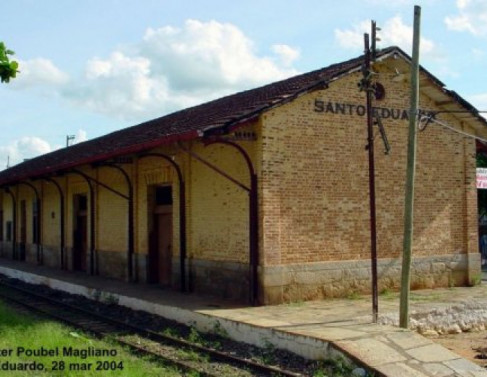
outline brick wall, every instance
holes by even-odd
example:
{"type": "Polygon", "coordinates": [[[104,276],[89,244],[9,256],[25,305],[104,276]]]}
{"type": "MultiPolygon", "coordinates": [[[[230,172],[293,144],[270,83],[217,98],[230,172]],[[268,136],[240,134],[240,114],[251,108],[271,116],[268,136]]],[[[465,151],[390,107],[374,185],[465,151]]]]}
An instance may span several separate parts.
{"type": "MultiPolygon", "coordinates": [[[[357,72],[332,82],[328,89],[311,92],[263,114],[256,122],[238,130],[242,132],[255,132],[258,140],[238,142],[250,155],[259,178],[259,245],[261,302],[267,303],[345,295],[352,290],[368,291],[370,283],[370,243],[366,119],[358,105],[365,105],[365,96],[356,87],[361,75],[357,72]],[[326,107],[330,101],[333,111],[326,107]]],[[[418,137],[413,254],[415,258],[413,284],[417,288],[468,283],[478,271],[475,171],[475,143],[431,123],[418,137]]],[[[188,284],[196,291],[235,298],[245,298],[248,291],[249,221],[248,193],[174,145],[152,150],[171,157],[181,167],[186,185],[187,247],[188,284]]],[[[397,287],[398,269],[402,246],[407,129],[408,121],[401,118],[402,112],[395,111],[383,120],[392,150],[385,156],[380,136],[376,136],[376,153],[377,227],[380,287],[397,287]]],[[[148,263],[149,235],[152,220],[151,191],[156,185],[172,185],[173,195],[173,286],[179,285],[179,183],[175,171],[167,161],[156,157],[133,157],[133,164],[123,165],[132,180],[134,189],[135,269],[139,281],[145,281],[148,263]]],[[[96,249],[100,275],[126,279],[128,239],[127,201],[104,188],[95,185],[96,221],[96,249]]],[[[43,197],[43,239],[46,264],[59,266],[59,196],[54,186],[46,182],[35,182],[43,197]]],[[[183,145],[245,185],[249,185],[249,173],[243,157],[230,146],[217,144],[205,146],[198,140],[183,145]]],[[[81,177],[70,174],[56,179],[64,189],[66,210],[65,229],[68,266],[72,267],[73,227],[73,199],[76,194],[86,194],[90,202],[88,185],[81,177]]],[[[386,98],[373,104],[386,109],[409,109],[408,86],[404,81],[397,82],[389,68],[378,65],[379,79],[386,89],[386,98]]],[[[13,187],[19,208],[21,200],[26,200],[28,261],[35,261],[36,248],[32,243],[32,189],[22,185],[13,187]]],[[[85,166],[82,171],[124,194],[129,192],[120,172],[105,167],[96,169],[85,166]]],[[[11,219],[11,201],[7,194],[0,194],[0,202],[4,212],[4,224],[11,219]]],[[[429,110],[438,108],[434,100],[422,94],[419,107],[429,110]]],[[[444,121],[470,132],[467,124],[460,124],[453,115],[441,114],[444,121]]],[[[4,241],[0,246],[2,256],[11,254],[11,244],[4,241]]],[[[88,214],[88,259],[90,247],[90,218],[88,214]]],[[[424,76],[421,84],[428,84],[424,76]]]]}
{"type": "MultiPolygon", "coordinates": [[[[276,295],[276,275],[269,283],[265,272],[272,266],[292,266],[335,261],[367,261],[370,257],[369,202],[368,185],[368,153],[366,149],[366,117],[357,115],[357,108],[351,116],[348,107],[345,113],[328,111],[314,112],[316,100],[326,103],[365,105],[365,95],[356,89],[361,73],[355,73],[331,83],[329,88],[303,96],[288,104],[269,112],[263,116],[262,142],[264,146],[261,179],[262,226],[261,245],[264,254],[262,276],[264,288],[272,286],[272,294],[263,293],[263,302],[281,302],[297,295],[287,295],[285,291],[300,285],[282,277],[280,291],[276,295]]],[[[431,257],[476,252],[476,223],[473,217],[476,213],[475,184],[475,143],[432,123],[425,131],[418,134],[413,257],[431,257]]],[[[377,226],[378,258],[399,258],[402,252],[403,220],[408,121],[390,117],[383,120],[392,150],[385,156],[381,138],[375,129],[377,226]]],[[[386,98],[373,106],[396,109],[409,109],[408,84],[391,80],[395,76],[383,69],[378,78],[386,89],[386,98]]],[[[436,110],[435,102],[423,94],[420,99],[420,109],[436,110]]],[[[327,286],[321,284],[320,293],[305,294],[301,285],[300,292],[308,298],[326,296],[327,286]]],[[[459,124],[453,116],[442,115],[442,119],[451,124],[459,124]]],[[[339,280],[345,285],[353,276],[347,277],[340,274],[339,280]]],[[[466,282],[466,277],[455,282],[466,282]]],[[[344,267],[337,264],[338,271],[344,267]]]]}

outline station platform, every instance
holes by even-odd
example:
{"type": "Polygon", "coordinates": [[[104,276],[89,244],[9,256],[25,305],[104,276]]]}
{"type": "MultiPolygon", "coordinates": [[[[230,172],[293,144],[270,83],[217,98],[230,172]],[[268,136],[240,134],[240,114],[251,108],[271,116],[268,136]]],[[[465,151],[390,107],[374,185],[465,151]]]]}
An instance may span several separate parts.
{"type": "MultiPolygon", "coordinates": [[[[322,359],[341,355],[365,367],[377,376],[406,377],[441,376],[487,376],[487,370],[465,359],[427,338],[413,331],[401,329],[393,325],[383,325],[371,323],[371,297],[358,297],[286,304],[271,306],[253,307],[216,298],[182,293],[145,284],[135,284],[89,275],[64,271],[0,258],[0,274],[31,283],[40,284],[71,293],[102,301],[113,302],[134,309],[142,310],[183,323],[193,325],[201,331],[210,331],[217,325],[224,329],[232,339],[260,346],[271,343],[276,347],[285,349],[310,359],[322,359]]],[[[483,281],[479,286],[471,287],[413,291],[414,296],[420,298],[411,302],[411,312],[438,312],[453,305],[462,305],[469,302],[487,306],[487,282],[483,281]]],[[[379,320],[397,317],[399,302],[397,293],[379,296],[379,320]]]]}

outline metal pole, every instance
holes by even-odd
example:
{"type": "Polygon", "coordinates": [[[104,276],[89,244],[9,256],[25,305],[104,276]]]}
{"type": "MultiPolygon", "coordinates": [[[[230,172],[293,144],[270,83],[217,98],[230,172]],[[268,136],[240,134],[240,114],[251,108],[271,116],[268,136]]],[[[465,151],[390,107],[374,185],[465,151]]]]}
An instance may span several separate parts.
{"type": "Polygon", "coordinates": [[[412,56],[411,75],[411,92],[409,122],[408,145],[406,184],[404,227],[403,252],[401,284],[400,309],[400,327],[405,328],[409,328],[409,304],[410,282],[410,274],[412,247],[413,229],[414,189],[415,164],[416,156],[416,126],[419,97],[419,80],[418,82],[419,71],[420,22],[421,10],[420,6],[414,6],[414,13],[413,48],[412,56]]]}
{"type": "Polygon", "coordinates": [[[365,80],[367,119],[368,156],[369,164],[369,186],[370,220],[371,248],[371,261],[372,283],[372,319],[374,323],[377,323],[378,315],[378,300],[377,255],[376,217],[375,179],[374,137],[373,132],[373,118],[372,101],[373,89],[370,82],[371,64],[371,53],[369,45],[369,34],[364,34],[365,56],[365,80]]]}

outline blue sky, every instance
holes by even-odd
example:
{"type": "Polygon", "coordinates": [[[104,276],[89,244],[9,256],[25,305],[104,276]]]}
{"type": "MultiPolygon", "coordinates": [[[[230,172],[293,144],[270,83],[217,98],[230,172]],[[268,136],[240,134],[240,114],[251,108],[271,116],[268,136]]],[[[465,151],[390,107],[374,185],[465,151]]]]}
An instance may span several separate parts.
{"type": "Polygon", "coordinates": [[[0,40],[16,52],[15,59],[21,63],[19,77],[9,84],[0,84],[0,169],[6,168],[8,157],[11,165],[64,146],[68,135],[76,135],[76,142],[92,138],[166,114],[170,112],[215,98],[332,64],[361,54],[363,49],[363,33],[369,31],[371,18],[381,26],[379,48],[397,44],[410,55],[414,4],[422,7],[421,32],[421,64],[480,110],[487,110],[487,0],[427,0],[414,2],[406,0],[295,0],[244,0],[238,1],[204,0],[17,0],[2,3],[0,40]]]}

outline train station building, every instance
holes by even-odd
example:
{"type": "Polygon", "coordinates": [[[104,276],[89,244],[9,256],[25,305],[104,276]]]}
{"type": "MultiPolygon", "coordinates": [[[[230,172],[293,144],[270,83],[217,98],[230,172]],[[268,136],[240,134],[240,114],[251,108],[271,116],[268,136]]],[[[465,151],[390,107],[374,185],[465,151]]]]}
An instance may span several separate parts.
{"type": "MultiPolygon", "coordinates": [[[[157,284],[187,291],[266,304],[337,297],[370,291],[371,272],[367,134],[365,96],[359,87],[363,56],[338,64],[189,108],[25,161],[0,172],[0,257],[130,281],[139,284],[157,284]]],[[[465,134],[487,137],[487,122],[475,108],[422,67],[420,71],[420,116],[416,168],[412,288],[428,288],[473,284],[480,274],[475,173],[476,142],[465,134]]],[[[379,290],[399,287],[402,247],[409,102],[410,57],[396,46],[381,50],[373,66],[376,89],[372,110],[375,122],[383,126],[391,150],[386,154],[376,125],[375,162],[379,290]]]]}

